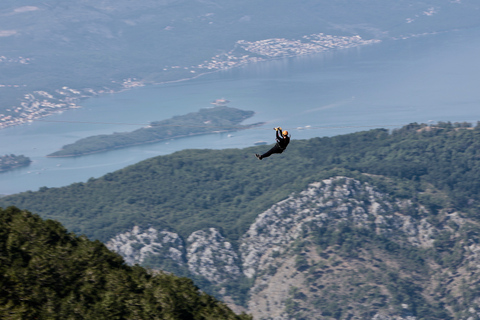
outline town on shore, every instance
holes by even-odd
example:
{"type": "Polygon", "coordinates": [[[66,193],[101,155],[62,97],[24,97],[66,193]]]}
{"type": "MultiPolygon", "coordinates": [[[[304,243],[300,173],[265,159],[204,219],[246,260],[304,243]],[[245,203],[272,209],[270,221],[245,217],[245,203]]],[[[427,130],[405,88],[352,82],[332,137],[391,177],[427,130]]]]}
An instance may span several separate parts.
{"type": "MultiPolygon", "coordinates": [[[[274,59],[319,53],[331,50],[344,49],[380,42],[378,39],[365,40],[358,36],[336,36],[321,33],[304,36],[298,40],[293,40],[282,38],[269,39],[251,42],[239,39],[231,51],[217,55],[198,65],[187,67],[183,66],[165,66],[162,70],[181,69],[191,76],[184,79],[189,79],[207,73],[234,68],[252,63],[274,59]]],[[[5,113],[0,113],[0,129],[17,125],[25,124],[68,109],[79,108],[78,102],[83,99],[108,93],[113,93],[145,85],[145,81],[133,78],[129,78],[118,82],[112,82],[111,87],[98,90],[90,88],[75,89],[64,86],[51,92],[43,91],[34,91],[25,95],[21,100],[20,105],[7,108],[5,113]]]]}

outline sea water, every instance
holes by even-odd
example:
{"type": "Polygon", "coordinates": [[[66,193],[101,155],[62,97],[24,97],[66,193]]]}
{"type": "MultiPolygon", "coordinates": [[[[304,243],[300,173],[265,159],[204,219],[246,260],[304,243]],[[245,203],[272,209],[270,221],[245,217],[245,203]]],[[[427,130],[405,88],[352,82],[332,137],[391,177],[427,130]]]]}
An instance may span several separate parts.
{"type": "MultiPolygon", "coordinates": [[[[468,121],[475,123],[480,119],[480,63],[478,57],[480,50],[480,29],[471,29],[398,40],[385,40],[378,44],[306,56],[263,62],[203,76],[192,80],[144,87],[82,101],[82,107],[51,116],[46,119],[60,122],[39,122],[0,130],[0,154],[22,154],[34,160],[31,166],[0,174],[0,194],[11,194],[45,187],[58,187],[98,177],[148,158],[190,148],[215,149],[248,147],[259,141],[275,142],[273,127],[281,126],[291,132],[292,140],[335,135],[382,127],[392,129],[413,122],[424,123],[468,121]],[[201,108],[210,107],[212,101],[221,98],[230,100],[229,107],[255,111],[255,115],[244,123],[265,122],[261,127],[225,134],[214,134],[172,140],[73,158],[47,158],[46,155],[58,150],[64,145],[88,136],[135,130],[151,122],[197,111],[201,108]]],[[[250,165],[254,165],[257,160],[252,156],[250,165]]]]}

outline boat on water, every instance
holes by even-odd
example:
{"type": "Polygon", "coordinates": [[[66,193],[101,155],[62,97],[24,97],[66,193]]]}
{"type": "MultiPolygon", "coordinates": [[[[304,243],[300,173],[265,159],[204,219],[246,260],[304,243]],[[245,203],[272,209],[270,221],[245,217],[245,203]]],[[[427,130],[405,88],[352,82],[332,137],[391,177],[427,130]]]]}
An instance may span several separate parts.
{"type": "Polygon", "coordinates": [[[217,99],[212,102],[211,104],[215,105],[216,106],[223,106],[227,105],[230,101],[223,98],[219,99],[217,99]]]}

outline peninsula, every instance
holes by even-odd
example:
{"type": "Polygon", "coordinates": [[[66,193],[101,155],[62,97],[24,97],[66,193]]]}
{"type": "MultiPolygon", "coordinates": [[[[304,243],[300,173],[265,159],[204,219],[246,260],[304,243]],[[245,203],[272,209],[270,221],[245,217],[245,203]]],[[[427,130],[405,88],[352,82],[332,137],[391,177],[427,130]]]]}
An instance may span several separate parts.
{"type": "Polygon", "coordinates": [[[180,116],[176,116],[166,120],[152,122],[148,127],[141,128],[131,132],[116,133],[105,135],[97,135],[81,139],[71,144],[63,146],[61,150],[48,155],[47,157],[72,157],[107,151],[131,146],[152,143],[177,138],[214,133],[231,132],[250,128],[256,126],[263,124],[257,123],[249,125],[240,125],[241,122],[253,116],[254,112],[237,109],[224,106],[220,106],[200,110],[200,111],[180,116]]]}

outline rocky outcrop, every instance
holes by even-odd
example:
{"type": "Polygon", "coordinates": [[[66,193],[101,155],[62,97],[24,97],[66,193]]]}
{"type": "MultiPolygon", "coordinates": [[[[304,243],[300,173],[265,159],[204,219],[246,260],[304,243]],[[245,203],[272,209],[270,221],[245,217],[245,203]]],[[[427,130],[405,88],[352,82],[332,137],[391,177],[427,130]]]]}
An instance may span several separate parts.
{"type": "Polygon", "coordinates": [[[231,280],[250,279],[251,283],[248,310],[257,319],[293,319],[300,309],[307,318],[315,313],[315,305],[325,306],[319,302],[330,299],[336,301],[335,294],[352,297],[361,296],[363,291],[373,294],[368,303],[350,305],[352,319],[365,318],[378,320],[405,319],[414,320],[412,304],[397,299],[392,303],[394,294],[379,274],[391,272],[413,283],[424,277],[427,284],[424,289],[426,302],[448,296],[450,300],[460,299],[468,270],[470,279],[480,279],[480,242],[474,239],[457,241],[453,234],[465,228],[480,228],[457,212],[443,211],[433,222],[427,209],[411,200],[397,199],[379,191],[370,184],[346,177],[335,177],[308,185],[307,189],[276,204],[258,216],[238,242],[238,250],[215,228],[195,231],[184,241],[174,232],[135,227],[129,232],[117,236],[108,242],[108,247],[124,256],[128,263],[140,263],[149,255],[159,255],[165,259],[171,259],[187,268],[192,274],[201,276],[220,288],[231,280]],[[407,264],[386,249],[371,249],[358,252],[358,260],[347,259],[335,252],[335,248],[320,250],[311,242],[319,230],[336,230],[342,225],[347,224],[353,228],[363,229],[396,243],[401,248],[418,248],[413,250],[434,250],[438,247],[456,244],[456,251],[444,258],[432,254],[426,267],[436,271],[423,273],[412,270],[412,275],[407,275],[402,265],[407,264]],[[455,272],[441,266],[452,260],[458,261],[455,272]],[[365,305],[379,312],[362,313],[365,305]],[[352,279],[357,283],[353,288],[352,279]]]}
{"type": "Polygon", "coordinates": [[[378,233],[388,234],[393,237],[406,235],[409,242],[415,245],[431,246],[433,240],[430,239],[431,226],[425,219],[426,210],[422,207],[413,206],[410,201],[399,201],[377,191],[373,187],[350,178],[342,177],[336,177],[308,185],[308,189],[290,197],[276,204],[260,215],[241,239],[240,251],[242,256],[244,274],[251,279],[258,269],[262,270],[272,261],[271,257],[274,252],[283,252],[291,242],[305,234],[311,224],[326,226],[343,222],[349,222],[358,227],[370,227],[374,224],[378,233]],[[424,216],[418,221],[413,221],[411,216],[401,213],[413,211],[419,216],[424,216]]]}
{"type": "Polygon", "coordinates": [[[174,232],[157,230],[151,227],[143,231],[139,226],[135,226],[132,230],[118,235],[105,244],[109,249],[122,255],[128,264],[141,264],[149,255],[154,255],[163,259],[168,259],[172,260],[180,265],[185,265],[192,274],[201,276],[215,284],[219,284],[233,278],[238,278],[241,274],[239,258],[232,246],[230,242],[226,241],[217,229],[213,228],[206,230],[200,230],[193,233],[188,237],[186,244],[182,238],[174,232]]]}
{"type": "Polygon", "coordinates": [[[239,258],[232,246],[230,242],[226,241],[217,229],[211,228],[205,231],[201,230],[193,233],[187,238],[187,258],[189,270],[194,274],[201,275],[214,283],[219,284],[233,278],[238,278],[241,273],[239,265],[239,258]]]}
{"type": "Polygon", "coordinates": [[[106,243],[106,245],[110,250],[115,251],[122,255],[128,264],[141,264],[148,255],[156,255],[161,256],[166,259],[170,259],[180,264],[185,264],[184,253],[184,245],[183,241],[178,234],[168,231],[160,231],[153,228],[149,228],[142,231],[141,227],[135,226],[132,230],[118,235],[106,243]]]}

